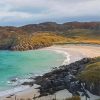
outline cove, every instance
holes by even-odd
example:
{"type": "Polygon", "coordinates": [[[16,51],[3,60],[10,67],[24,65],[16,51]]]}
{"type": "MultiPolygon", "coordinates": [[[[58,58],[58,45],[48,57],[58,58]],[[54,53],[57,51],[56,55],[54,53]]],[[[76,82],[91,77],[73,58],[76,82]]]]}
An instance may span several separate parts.
{"type": "Polygon", "coordinates": [[[64,55],[57,53],[53,51],[45,50],[37,50],[21,51],[7,51],[3,50],[5,51],[0,51],[0,91],[1,91],[12,88],[12,85],[10,84],[9,83],[10,80],[15,77],[18,78],[26,78],[32,75],[39,75],[45,73],[49,71],[54,67],[59,66],[61,65],[65,58],[64,55]]]}

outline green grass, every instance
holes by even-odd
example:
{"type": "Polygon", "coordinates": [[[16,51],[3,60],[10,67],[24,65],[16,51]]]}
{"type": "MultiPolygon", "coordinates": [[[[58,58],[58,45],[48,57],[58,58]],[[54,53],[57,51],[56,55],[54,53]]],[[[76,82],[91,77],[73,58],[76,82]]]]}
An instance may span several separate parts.
{"type": "Polygon", "coordinates": [[[79,80],[86,81],[88,83],[94,83],[95,84],[100,82],[100,57],[96,58],[90,60],[92,61],[88,64],[87,63],[85,70],[80,73],[78,77],[81,79],[79,80]]]}

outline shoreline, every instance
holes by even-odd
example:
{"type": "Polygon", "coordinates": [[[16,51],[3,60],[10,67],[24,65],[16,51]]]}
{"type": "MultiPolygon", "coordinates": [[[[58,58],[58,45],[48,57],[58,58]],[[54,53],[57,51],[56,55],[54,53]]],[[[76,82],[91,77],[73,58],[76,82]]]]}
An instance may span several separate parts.
{"type": "MultiPolygon", "coordinates": [[[[16,87],[13,87],[14,88],[8,89],[8,90],[0,91],[0,97],[4,97],[13,94],[19,93],[30,89],[29,89],[34,87],[35,88],[34,86],[33,87],[31,87],[27,85],[20,85],[16,87]]],[[[67,59],[69,59],[69,57],[70,55],[66,52],[65,51],[61,51],[61,50],[52,50],[58,54],[61,54],[62,55],[62,53],[65,59],[64,59],[64,61],[61,63],[61,65],[58,66],[65,65],[68,64],[68,62],[67,59]]],[[[24,82],[31,82],[32,81],[32,79],[26,78],[26,81],[23,81],[23,84],[24,82]],[[27,80],[30,80],[30,81],[27,81],[27,80]]],[[[46,73],[44,73],[40,75],[37,75],[37,76],[40,76],[46,73]]],[[[47,50],[48,52],[49,50],[46,49],[44,48],[44,50],[47,50]]],[[[51,70],[48,71],[49,73],[51,70]]],[[[34,79],[36,76],[34,76],[34,79]]],[[[40,51],[41,49],[39,49],[40,51]]],[[[23,80],[25,80],[24,78],[23,80]]],[[[33,76],[30,76],[33,77],[33,76]]],[[[52,51],[50,50],[50,51],[52,51]]],[[[52,67],[51,67],[52,68],[52,67]]]]}
{"type": "MultiPolygon", "coordinates": [[[[58,46],[53,46],[45,48],[40,49],[43,50],[51,50],[57,53],[61,53],[64,54],[66,59],[64,60],[63,64],[69,64],[76,61],[81,59],[85,57],[90,57],[91,58],[95,57],[100,56],[100,47],[86,46],[80,46],[72,45],[74,46],[70,45],[56,45],[58,46]]],[[[32,98],[34,95],[33,95],[34,91],[33,93],[34,90],[37,91],[33,88],[35,87],[31,87],[31,88],[24,90],[20,92],[14,93],[15,94],[19,96],[17,97],[28,98],[28,97],[32,98]],[[29,96],[32,96],[32,97],[31,97],[29,96]]],[[[7,100],[11,100],[9,99],[4,99],[7,100]]],[[[7,96],[3,96],[4,98],[7,96]]]]}
{"type": "Polygon", "coordinates": [[[70,54],[69,56],[68,52],[63,51],[59,50],[51,50],[56,52],[58,52],[56,53],[63,54],[65,56],[65,60],[63,61],[62,65],[65,65],[70,63],[70,54]]]}
{"type": "MultiPolygon", "coordinates": [[[[13,87],[10,89],[5,90],[1,91],[0,92],[0,98],[8,96],[7,97],[10,95],[13,95],[18,93],[19,94],[21,92],[26,91],[30,89],[34,87],[34,88],[36,88],[37,84],[35,87],[34,86],[24,85],[18,85],[20,86],[13,87]]],[[[57,52],[55,53],[60,54],[62,55],[63,53],[64,58],[65,58],[67,59],[63,59],[65,60],[58,66],[63,65],[68,63],[64,62],[68,59],[66,58],[68,54],[68,53],[60,51],[61,50],[53,50],[53,52],[57,52]]],[[[29,82],[33,81],[34,79],[33,80],[31,79],[30,78],[32,77],[33,78],[33,77],[33,76],[30,76],[31,77],[23,79],[23,80],[27,80],[25,81],[23,81],[23,83],[22,84],[25,82],[29,82]],[[27,81],[28,80],[29,80],[31,81],[27,81]]],[[[35,76],[34,77],[34,78],[37,76],[40,76],[46,73],[52,71],[50,70],[54,68],[52,66],[51,69],[48,71],[40,75],[40,74],[35,76]]],[[[50,51],[52,50],[48,50],[44,48],[44,50],[49,51],[50,51]]],[[[41,49],[36,49],[39,50],[43,50],[41,49]]],[[[32,50],[27,50],[30,51],[34,51],[32,50]]],[[[22,50],[21,52],[23,52],[22,50]]],[[[56,67],[57,67],[57,66],[56,65],[56,67]]],[[[33,82],[33,83],[34,83],[35,82],[33,82]]]]}

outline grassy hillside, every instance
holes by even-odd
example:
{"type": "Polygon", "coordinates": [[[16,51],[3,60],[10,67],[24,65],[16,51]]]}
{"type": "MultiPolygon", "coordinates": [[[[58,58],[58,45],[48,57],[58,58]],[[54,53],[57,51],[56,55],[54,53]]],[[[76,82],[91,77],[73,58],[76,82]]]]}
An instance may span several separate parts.
{"type": "Polygon", "coordinates": [[[17,40],[15,44],[10,48],[13,50],[29,50],[36,49],[44,47],[47,47],[53,45],[54,42],[56,42],[60,41],[58,42],[63,41],[66,39],[63,37],[51,34],[36,34],[38,35],[33,35],[29,36],[25,35],[26,36],[22,36],[19,38],[17,38],[17,40]]]}
{"type": "Polygon", "coordinates": [[[93,59],[90,60],[92,61],[88,64],[87,64],[85,69],[80,73],[78,77],[79,77],[80,80],[86,83],[86,86],[87,88],[91,93],[100,95],[100,57],[93,59]]]}
{"type": "Polygon", "coordinates": [[[54,44],[52,43],[58,42],[62,42],[66,41],[66,38],[65,38],[61,36],[57,36],[59,35],[44,33],[46,34],[38,33],[40,34],[32,35],[16,35],[13,37],[14,36],[10,37],[9,37],[5,39],[1,39],[0,44],[0,48],[3,49],[18,50],[30,50],[40,48],[50,46],[54,44]]]}
{"type": "Polygon", "coordinates": [[[39,48],[49,46],[53,44],[71,43],[85,43],[96,44],[100,44],[100,25],[99,21],[97,24],[96,22],[92,23],[82,23],[76,22],[60,24],[55,23],[51,22],[47,22],[47,23],[34,24],[22,26],[23,27],[0,27],[0,49],[20,50],[36,49],[39,48]]]}
{"type": "Polygon", "coordinates": [[[70,30],[65,31],[67,32],[62,32],[61,35],[62,35],[67,38],[66,44],[67,43],[88,43],[93,44],[91,43],[96,44],[100,44],[100,31],[98,30],[82,29],[72,29],[70,30]]]}
{"type": "Polygon", "coordinates": [[[100,57],[94,59],[92,59],[90,63],[86,65],[86,67],[84,71],[82,72],[81,73],[79,76],[81,80],[86,81],[88,83],[92,83],[90,84],[94,83],[95,84],[100,82],[100,57]]]}

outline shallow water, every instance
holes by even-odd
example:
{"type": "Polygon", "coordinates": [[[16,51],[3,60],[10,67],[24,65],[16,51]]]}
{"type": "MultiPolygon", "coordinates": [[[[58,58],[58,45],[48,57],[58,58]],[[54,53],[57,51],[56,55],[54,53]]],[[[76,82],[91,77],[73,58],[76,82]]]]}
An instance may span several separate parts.
{"type": "Polygon", "coordinates": [[[0,91],[12,88],[12,85],[10,84],[8,84],[11,79],[16,78],[20,78],[18,79],[30,77],[32,75],[39,75],[44,73],[52,69],[52,67],[58,66],[62,64],[61,63],[64,61],[64,56],[62,54],[56,53],[52,51],[42,50],[36,50],[32,51],[21,51],[23,52],[19,51],[0,51],[0,91]]]}

